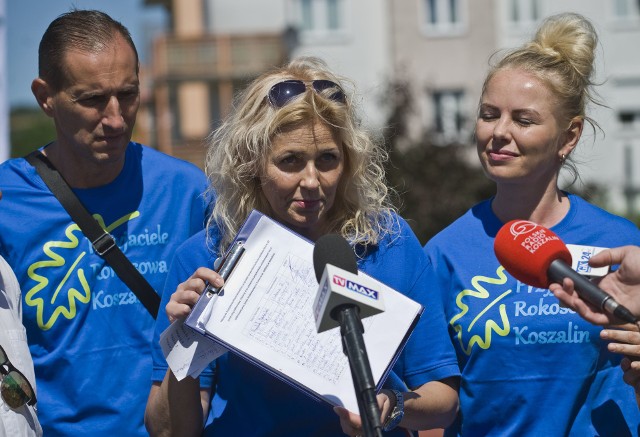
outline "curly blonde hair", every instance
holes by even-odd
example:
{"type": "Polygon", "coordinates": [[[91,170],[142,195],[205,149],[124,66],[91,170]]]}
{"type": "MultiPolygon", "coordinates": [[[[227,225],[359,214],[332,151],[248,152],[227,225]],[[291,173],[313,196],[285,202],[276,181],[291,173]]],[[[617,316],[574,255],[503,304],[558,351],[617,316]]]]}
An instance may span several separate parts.
{"type": "Polygon", "coordinates": [[[342,143],[345,157],[344,170],[337,189],[335,202],[328,214],[328,232],[338,232],[353,244],[376,245],[383,234],[393,228],[390,218],[394,216],[385,179],[383,164],[387,157],[386,151],[372,140],[366,130],[361,127],[345,87],[349,82],[330,72],[323,60],[312,57],[302,57],[260,76],[236,97],[232,112],[208,139],[208,148],[205,163],[205,171],[210,181],[210,190],[216,199],[207,227],[217,226],[222,233],[219,250],[225,250],[252,209],[273,217],[273,212],[262,190],[259,177],[263,174],[274,137],[287,129],[319,120],[328,126],[342,143]],[[267,97],[270,90],[277,83],[292,79],[310,83],[315,80],[329,80],[339,85],[347,97],[347,102],[336,101],[330,98],[335,89],[329,89],[319,93],[310,89],[278,108],[270,104],[267,97]]]}

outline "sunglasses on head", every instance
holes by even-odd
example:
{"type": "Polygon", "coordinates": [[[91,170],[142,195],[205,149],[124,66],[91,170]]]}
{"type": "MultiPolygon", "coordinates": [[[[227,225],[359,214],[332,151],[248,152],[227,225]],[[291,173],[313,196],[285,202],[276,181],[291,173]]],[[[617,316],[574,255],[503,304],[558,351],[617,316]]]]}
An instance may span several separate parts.
{"type": "Polygon", "coordinates": [[[34,390],[24,374],[15,368],[10,361],[4,349],[0,345],[0,370],[2,381],[0,385],[0,393],[5,403],[10,407],[16,409],[24,405],[35,405],[37,401],[34,390]]]}
{"type": "MultiPolygon", "coordinates": [[[[282,107],[295,97],[304,93],[309,85],[309,83],[299,80],[285,80],[272,86],[268,94],[268,99],[271,105],[277,108],[282,107]]],[[[346,97],[341,87],[334,82],[327,80],[314,80],[310,82],[311,87],[316,93],[321,94],[334,101],[342,103],[346,103],[346,97]],[[329,94],[322,94],[326,90],[330,90],[329,94]]]]}

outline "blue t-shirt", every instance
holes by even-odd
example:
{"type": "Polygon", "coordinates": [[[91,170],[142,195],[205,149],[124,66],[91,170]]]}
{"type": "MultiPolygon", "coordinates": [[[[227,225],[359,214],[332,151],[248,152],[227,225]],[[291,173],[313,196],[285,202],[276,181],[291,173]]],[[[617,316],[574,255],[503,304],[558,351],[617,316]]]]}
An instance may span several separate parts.
{"type": "MultiPolygon", "coordinates": [[[[0,254],[5,257],[17,275],[23,293],[23,317],[34,362],[37,383],[38,411],[45,435],[146,436],[143,417],[150,386],[151,361],[149,343],[153,335],[154,321],[145,308],[117,276],[112,268],[94,252],[91,245],[30,164],[21,158],[7,161],[0,166],[0,185],[3,197],[0,213],[0,254]]],[[[195,166],[136,143],[129,143],[124,168],[114,181],[101,187],[73,190],[87,209],[116,239],[121,249],[156,290],[161,291],[174,252],[178,245],[204,227],[206,177],[195,166]]]]}
{"type": "MultiPolygon", "coordinates": [[[[217,382],[215,395],[212,401],[211,412],[204,435],[273,436],[344,436],[340,428],[339,419],[329,404],[317,401],[256,367],[234,354],[228,352],[217,360],[217,382]]],[[[424,302],[427,286],[423,279],[426,260],[420,244],[404,220],[394,217],[396,232],[385,236],[378,246],[368,251],[359,262],[359,268],[387,285],[417,301],[424,302]]],[[[173,261],[164,291],[161,309],[165,306],[178,285],[192,275],[197,268],[203,266],[211,267],[216,257],[215,249],[220,239],[213,229],[208,242],[204,231],[194,236],[179,248],[173,261]]],[[[428,381],[427,371],[430,367],[431,354],[404,356],[410,352],[406,349],[394,369],[401,377],[410,376],[407,380],[412,385],[420,385],[428,381]]],[[[167,370],[167,365],[158,344],[159,336],[169,324],[165,313],[157,319],[153,356],[153,381],[162,381],[167,370]]],[[[212,371],[211,367],[200,376],[200,385],[204,388],[212,387],[212,371]]],[[[429,305],[418,324],[427,318],[433,309],[429,305]]],[[[384,435],[403,435],[401,429],[384,435]]],[[[441,328],[446,336],[446,325],[441,323],[441,328]]]]}
{"type": "MultiPolygon", "coordinates": [[[[640,416],[632,388],[623,382],[619,364],[621,357],[607,352],[606,345],[599,337],[600,327],[589,324],[572,311],[562,307],[549,290],[532,287],[519,282],[506,272],[495,257],[493,247],[495,235],[503,224],[492,211],[490,200],[478,204],[426,244],[425,250],[430,262],[429,279],[433,292],[440,293],[449,326],[449,338],[431,337],[424,341],[444,343],[455,349],[462,374],[460,393],[460,411],[456,423],[447,431],[447,435],[480,436],[637,436],[640,416]]],[[[565,218],[552,229],[565,243],[605,247],[640,243],[640,232],[631,222],[594,206],[570,194],[570,209],[565,218]]]]}

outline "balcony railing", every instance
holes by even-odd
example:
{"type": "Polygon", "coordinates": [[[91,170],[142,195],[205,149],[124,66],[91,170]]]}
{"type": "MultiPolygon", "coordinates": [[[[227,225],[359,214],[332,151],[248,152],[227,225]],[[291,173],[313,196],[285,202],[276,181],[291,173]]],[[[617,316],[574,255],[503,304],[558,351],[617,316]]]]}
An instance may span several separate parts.
{"type": "Polygon", "coordinates": [[[262,72],[269,68],[282,64],[285,60],[287,55],[284,37],[280,34],[260,34],[262,35],[222,36],[205,36],[198,38],[187,38],[166,37],[156,40],[154,50],[154,74],[155,80],[210,80],[229,79],[253,76],[262,72]]]}

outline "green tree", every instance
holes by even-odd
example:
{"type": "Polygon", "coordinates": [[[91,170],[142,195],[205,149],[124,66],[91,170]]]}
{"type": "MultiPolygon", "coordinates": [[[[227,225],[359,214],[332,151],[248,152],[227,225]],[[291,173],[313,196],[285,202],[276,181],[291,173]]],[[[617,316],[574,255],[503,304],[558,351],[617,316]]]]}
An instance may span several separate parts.
{"type": "Polygon", "coordinates": [[[24,107],[12,109],[10,115],[10,133],[11,157],[17,157],[24,156],[35,149],[44,145],[51,141],[55,138],[55,128],[52,119],[46,116],[39,107],[24,107]]]}
{"type": "Polygon", "coordinates": [[[398,82],[390,85],[386,100],[391,103],[390,114],[383,136],[390,158],[386,169],[388,182],[398,193],[397,205],[402,215],[410,224],[419,239],[423,244],[434,235],[455,220],[473,205],[495,193],[495,184],[485,176],[481,167],[476,162],[471,163],[467,157],[470,144],[450,144],[443,146],[435,144],[433,136],[425,126],[418,140],[411,140],[408,131],[408,125],[413,109],[413,96],[406,82],[398,82]]]}

